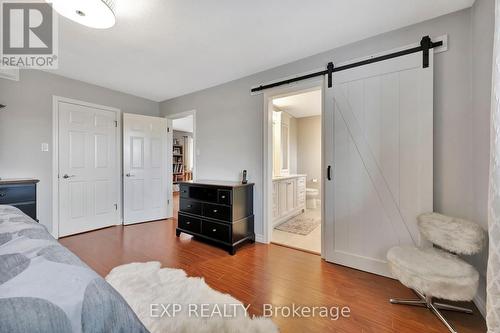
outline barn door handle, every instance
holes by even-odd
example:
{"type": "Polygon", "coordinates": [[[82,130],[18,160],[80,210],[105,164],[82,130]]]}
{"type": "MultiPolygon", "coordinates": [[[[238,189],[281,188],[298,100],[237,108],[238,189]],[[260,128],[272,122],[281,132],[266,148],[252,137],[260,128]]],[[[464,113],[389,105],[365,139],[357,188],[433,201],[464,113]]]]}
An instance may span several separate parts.
{"type": "Polygon", "coordinates": [[[331,165],[328,165],[327,170],[327,178],[330,182],[331,180],[331,165]]]}

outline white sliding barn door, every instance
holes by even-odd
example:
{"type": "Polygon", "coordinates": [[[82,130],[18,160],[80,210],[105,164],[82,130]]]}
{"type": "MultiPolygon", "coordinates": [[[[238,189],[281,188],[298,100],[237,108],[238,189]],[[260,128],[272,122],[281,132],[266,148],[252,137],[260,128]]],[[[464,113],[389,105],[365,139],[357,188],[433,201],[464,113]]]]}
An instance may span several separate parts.
{"type": "Polygon", "coordinates": [[[123,139],[124,145],[123,149],[124,167],[124,223],[129,224],[164,219],[168,217],[169,206],[168,193],[168,177],[171,166],[167,164],[167,120],[164,118],[144,116],[132,114],[123,114],[123,139]]]}
{"type": "Polygon", "coordinates": [[[118,113],[89,105],[61,101],[57,101],[58,121],[58,146],[59,230],[59,236],[61,237],[114,225],[119,222],[118,206],[120,198],[118,189],[119,170],[117,136],[118,113]]]}
{"type": "Polygon", "coordinates": [[[431,50],[429,68],[423,68],[421,52],[335,73],[333,77],[333,88],[325,90],[325,122],[326,138],[334,138],[327,147],[326,164],[330,164],[329,155],[331,160],[333,178],[331,182],[326,181],[325,199],[328,204],[333,202],[332,209],[325,209],[325,260],[382,275],[389,276],[385,255],[390,247],[401,244],[416,244],[420,242],[416,219],[420,213],[432,211],[433,207],[433,55],[431,50]]]}

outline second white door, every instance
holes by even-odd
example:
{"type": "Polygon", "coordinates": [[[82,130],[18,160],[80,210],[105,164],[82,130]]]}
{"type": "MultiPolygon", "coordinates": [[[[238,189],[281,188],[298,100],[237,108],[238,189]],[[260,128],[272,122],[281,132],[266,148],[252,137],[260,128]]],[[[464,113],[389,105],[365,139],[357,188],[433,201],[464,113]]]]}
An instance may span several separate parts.
{"type": "Polygon", "coordinates": [[[123,114],[123,144],[124,174],[124,224],[130,224],[163,219],[168,218],[169,207],[170,203],[168,199],[168,175],[167,150],[167,120],[163,118],[137,115],[133,114],[123,114]]]}

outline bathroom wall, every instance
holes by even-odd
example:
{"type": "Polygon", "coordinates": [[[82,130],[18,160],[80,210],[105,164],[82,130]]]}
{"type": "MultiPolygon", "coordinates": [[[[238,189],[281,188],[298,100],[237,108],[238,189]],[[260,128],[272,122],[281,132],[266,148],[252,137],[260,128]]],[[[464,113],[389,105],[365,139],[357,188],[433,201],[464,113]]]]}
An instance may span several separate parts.
{"type": "Polygon", "coordinates": [[[321,189],[320,179],[321,181],[321,116],[313,116],[311,117],[297,118],[297,173],[307,175],[307,180],[306,187],[310,188],[321,189]],[[312,181],[316,178],[317,182],[312,181]]]}

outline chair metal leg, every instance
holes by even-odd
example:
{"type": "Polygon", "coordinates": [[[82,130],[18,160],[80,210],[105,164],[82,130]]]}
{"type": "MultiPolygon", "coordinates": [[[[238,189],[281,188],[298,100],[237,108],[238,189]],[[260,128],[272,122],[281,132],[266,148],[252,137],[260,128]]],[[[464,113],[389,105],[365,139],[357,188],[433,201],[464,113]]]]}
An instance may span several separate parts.
{"type": "Polygon", "coordinates": [[[440,303],[435,302],[434,305],[437,309],[442,310],[452,311],[470,314],[473,314],[473,310],[466,308],[456,306],[448,304],[440,303]]]}
{"type": "Polygon", "coordinates": [[[421,306],[426,307],[434,313],[444,325],[448,328],[451,333],[458,333],[453,327],[446,319],[439,310],[443,310],[460,312],[470,314],[474,312],[470,309],[464,308],[452,305],[441,303],[434,303],[431,296],[426,296],[419,292],[414,290],[416,294],[421,298],[419,299],[390,299],[391,304],[396,304],[416,306],[421,306]]]}
{"type": "Polygon", "coordinates": [[[425,300],[426,298],[427,297],[420,292],[416,290],[412,290],[422,299],[425,300]]]}
{"type": "Polygon", "coordinates": [[[414,306],[419,306],[426,307],[427,305],[425,300],[419,299],[390,299],[390,302],[393,304],[409,305],[414,306]]]}
{"type": "Polygon", "coordinates": [[[444,317],[439,310],[435,307],[433,303],[431,303],[430,302],[429,307],[432,311],[441,321],[449,330],[452,333],[458,333],[452,326],[444,317]]]}

